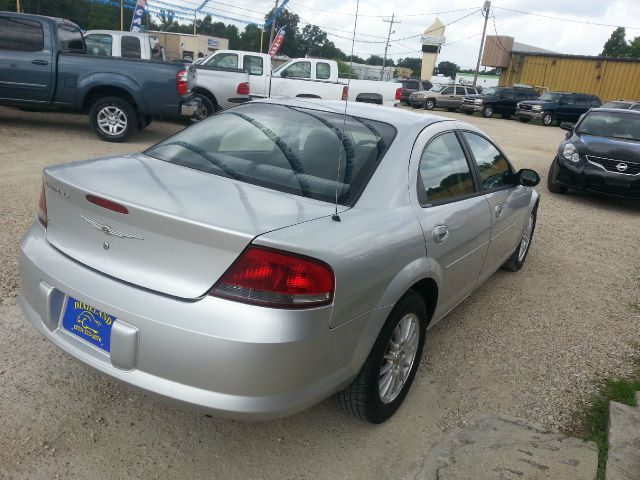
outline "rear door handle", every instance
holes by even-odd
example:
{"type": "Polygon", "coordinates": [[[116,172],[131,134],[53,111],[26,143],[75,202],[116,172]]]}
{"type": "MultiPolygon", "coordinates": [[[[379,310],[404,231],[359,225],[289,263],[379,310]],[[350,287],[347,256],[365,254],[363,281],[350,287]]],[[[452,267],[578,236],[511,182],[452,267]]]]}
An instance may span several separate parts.
{"type": "Polygon", "coordinates": [[[31,61],[32,64],[39,65],[48,65],[49,63],[49,62],[45,60],[35,59],[31,61]]]}
{"type": "Polygon", "coordinates": [[[495,208],[496,218],[499,218],[501,215],[503,211],[503,205],[497,205],[495,208]]]}
{"type": "Polygon", "coordinates": [[[437,225],[432,231],[432,237],[435,243],[439,244],[445,242],[449,235],[449,230],[447,225],[437,225]]]}

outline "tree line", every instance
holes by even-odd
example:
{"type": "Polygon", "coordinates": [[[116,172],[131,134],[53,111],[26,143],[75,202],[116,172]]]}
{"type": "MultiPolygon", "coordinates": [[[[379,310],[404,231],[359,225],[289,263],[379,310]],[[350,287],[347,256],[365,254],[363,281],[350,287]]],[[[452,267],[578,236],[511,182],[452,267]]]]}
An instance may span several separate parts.
{"type": "Polygon", "coordinates": [[[627,41],[626,38],[626,31],[624,27],[618,27],[613,32],[605,44],[601,56],[631,58],[640,58],[640,36],[636,36],[633,40],[627,41]]]}

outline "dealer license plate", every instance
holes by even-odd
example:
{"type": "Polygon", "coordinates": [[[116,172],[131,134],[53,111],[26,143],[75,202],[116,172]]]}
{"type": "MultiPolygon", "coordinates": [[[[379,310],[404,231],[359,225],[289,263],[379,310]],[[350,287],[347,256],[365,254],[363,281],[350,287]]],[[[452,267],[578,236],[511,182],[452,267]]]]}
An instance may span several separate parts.
{"type": "Polygon", "coordinates": [[[116,318],[69,296],[63,318],[63,327],[75,335],[107,352],[110,352],[110,338],[112,325],[116,320],[116,318]]]}

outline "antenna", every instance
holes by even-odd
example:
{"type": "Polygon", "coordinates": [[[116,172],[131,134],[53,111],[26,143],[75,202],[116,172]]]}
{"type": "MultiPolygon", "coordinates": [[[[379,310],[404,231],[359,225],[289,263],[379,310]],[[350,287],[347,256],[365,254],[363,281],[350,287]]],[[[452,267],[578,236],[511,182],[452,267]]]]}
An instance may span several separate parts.
{"type": "Polygon", "coordinates": [[[332,220],[339,222],[341,221],[340,217],[338,214],[338,193],[340,176],[341,160],[346,127],[346,118],[348,102],[348,95],[350,84],[353,61],[356,30],[359,10],[359,0],[356,0],[356,9],[353,33],[349,67],[347,86],[347,94],[344,101],[345,101],[343,117],[343,127],[341,136],[341,140],[339,148],[339,154],[336,178],[335,201],[335,210],[332,216],[332,220]]]}

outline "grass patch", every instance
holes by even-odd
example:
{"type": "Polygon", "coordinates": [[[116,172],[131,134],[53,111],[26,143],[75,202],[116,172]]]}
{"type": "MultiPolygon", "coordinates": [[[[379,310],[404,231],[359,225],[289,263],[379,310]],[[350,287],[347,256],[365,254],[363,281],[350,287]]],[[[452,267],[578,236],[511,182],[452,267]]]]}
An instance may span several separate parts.
{"type": "Polygon", "coordinates": [[[635,313],[640,313],[640,304],[638,303],[630,303],[629,306],[630,310],[635,313]]]}

